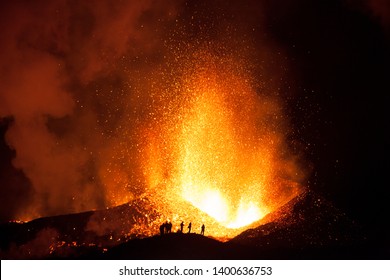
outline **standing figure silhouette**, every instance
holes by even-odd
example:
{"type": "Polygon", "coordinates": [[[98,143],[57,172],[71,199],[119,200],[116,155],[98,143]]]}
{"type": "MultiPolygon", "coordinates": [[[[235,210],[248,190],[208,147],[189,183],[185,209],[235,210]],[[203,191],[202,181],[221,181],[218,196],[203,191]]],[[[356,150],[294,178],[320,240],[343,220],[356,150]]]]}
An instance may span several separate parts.
{"type": "Polygon", "coordinates": [[[188,233],[192,232],[191,231],[192,223],[190,222],[188,226],[188,233]]]}

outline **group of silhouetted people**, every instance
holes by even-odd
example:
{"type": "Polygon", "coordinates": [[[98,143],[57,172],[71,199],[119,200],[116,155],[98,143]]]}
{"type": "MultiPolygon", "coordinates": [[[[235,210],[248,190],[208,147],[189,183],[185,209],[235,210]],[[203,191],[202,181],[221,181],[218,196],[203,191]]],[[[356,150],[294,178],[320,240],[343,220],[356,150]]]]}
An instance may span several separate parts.
{"type": "MultiPolygon", "coordinates": [[[[172,232],[172,223],[167,221],[160,225],[160,235],[162,235],[167,234],[172,232]]],[[[180,224],[180,228],[178,231],[178,233],[183,233],[184,226],[184,222],[182,221],[180,224]]],[[[203,235],[204,235],[205,230],[205,226],[206,225],[202,224],[200,234],[203,235]]],[[[191,233],[192,225],[192,223],[190,222],[187,227],[188,231],[187,233],[191,233]]]]}
{"type": "Polygon", "coordinates": [[[172,223],[167,221],[161,225],[160,226],[160,233],[161,235],[171,233],[172,227],[172,223]]]}

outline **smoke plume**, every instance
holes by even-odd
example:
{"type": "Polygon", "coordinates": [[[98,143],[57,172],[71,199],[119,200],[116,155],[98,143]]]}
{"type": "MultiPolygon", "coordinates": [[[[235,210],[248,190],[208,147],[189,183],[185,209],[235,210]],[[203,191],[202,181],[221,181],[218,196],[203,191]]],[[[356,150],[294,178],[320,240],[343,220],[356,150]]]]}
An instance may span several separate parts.
{"type": "MultiPolygon", "coordinates": [[[[94,208],[100,208],[110,203],[110,190],[103,187],[108,185],[104,178],[99,178],[99,174],[111,156],[106,154],[111,147],[118,118],[122,112],[120,104],[123,94],[123,86],[120,72],[124,63],[153,50],[157,47],[157,39],[153,37],[154,30],[159,24],[172,18],[175,12],[173,3],[165,1],[122,1],[113,3],[109,1],[81,2],[80,1],[14,1],[1,4],[0,29],[2,41],[0,45],[0,118],[13,117],[5,136],[8,146],[17,152],[11,164],[16,168],[22,170],[31,183],[31,204],[21,206],[16,216],[27,219],[38,216],[78,211],[94,208]]],[[[2,186],[12,192],[13,185],[2,186]]]]}

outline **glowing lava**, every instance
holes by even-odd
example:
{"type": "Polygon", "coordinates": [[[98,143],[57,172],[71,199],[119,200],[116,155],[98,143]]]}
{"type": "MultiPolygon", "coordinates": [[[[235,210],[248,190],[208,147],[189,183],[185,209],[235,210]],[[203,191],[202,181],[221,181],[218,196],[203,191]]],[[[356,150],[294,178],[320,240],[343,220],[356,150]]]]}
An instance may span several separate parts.
{"type": "MultiPolygon", "coordinates": [[[[237,227],[246,225],[261,218],[266,211],[265,205],[261,205],[262,199],[261,190],[269,173],[268,155],[259,151],[256,142],[255,136],[251,130],[254,123],[246,116],[242,117],[237,114],[243,113],[234,110],[231,105],[236,105],[242,95],[236,92],[243,92],[248,93],[249,89],[245,88],[245,84],[238,83],[231,80],[230,85],[236,87],[232,90],[227,84],[220,85],[215,73],[210,73],[206,71],[203,77],[197,77],[191,89],[195,97],[192,106],[187,110],[182,123],[181,134],[178,138],[179,151],[179,184],[182,189],[182,196],[194,205],[214,218],[223,225],[229,227],[237,227]],[[228,96],[233,94],[238,96],[228,96]]],[[[251,104],[241,104],[246,108],[251,104]]]]}
{"type": "Polygon", "coordinates": [[[231,235],[231,229],[242,228],[255,222],[293,197],[298,193],[298,186],[280,178],[286,173],[286,158],[281,110],[277,102],[256,91],[249,72],[245,66],[245,61],[229,56],[212,55],[208,52],[201,51],[196,53],[181,64],[180,74],[173,79],[175,86],[166,88],[160,96],[159,111],[155,113],[156,121],[149,127],[147,151],[148,158],[144,167],[150,189],[164,194],[169,201],[170,212],[164,212],[174,221],[186,220],[199,221],[212,218],[216,223],[214,235],[231,235]],[[190,203],[206,215],[201,217],[182,208],[180,201],[190,203]]]}

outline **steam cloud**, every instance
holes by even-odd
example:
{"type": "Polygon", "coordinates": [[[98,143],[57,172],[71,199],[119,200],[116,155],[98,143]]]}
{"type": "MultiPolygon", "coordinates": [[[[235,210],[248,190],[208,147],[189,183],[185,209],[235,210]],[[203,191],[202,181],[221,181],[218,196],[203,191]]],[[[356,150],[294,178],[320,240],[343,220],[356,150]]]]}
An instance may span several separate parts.
{"type": "MultiPolygon", "coordinates": [[[[18,213],[12,213],[17,217],[26,218],[105,207],[108,203],[107,194],[108,190],[102,187],[108,182],[102,182],[99,172],[109,156],[105,153],[111,146],[116,122],[121,112],[120,103],[120,84],[115,89],[109,88],[113,81],[121,81],[119,72],[121,64],[156,48],[158,43],[153,40],[153,31],[159,24],[172,18],[175,12],[175,4],[168,1],[100,1],[86,2],[57,0],[59,1],[14,1],[1,4],[0,27],[1,32],[0,57],[0,118],[13,117],[5,136],[8,145],[17,152],[12,162],[15,168],[21,169],[30,181],[33,191],[25,194],[30,196],[30,205],[19,205],[18,213]]],[[[16,186],[2,185],[10,192],[16,186]]]]}

